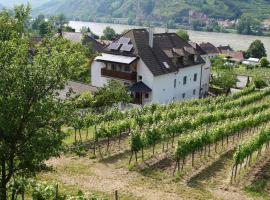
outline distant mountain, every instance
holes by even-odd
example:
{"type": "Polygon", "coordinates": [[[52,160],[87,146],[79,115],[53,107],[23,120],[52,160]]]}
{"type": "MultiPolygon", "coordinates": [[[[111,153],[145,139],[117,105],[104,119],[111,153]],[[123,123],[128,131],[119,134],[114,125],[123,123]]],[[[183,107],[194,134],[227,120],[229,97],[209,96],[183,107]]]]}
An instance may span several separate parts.
{"type": "Polygon", "coordinates": [[[270,15],[270,0],[165,0],[140,0],[138,4],[136,0],[51,0],[32,11],[36,14],[42,13],[46,15],[54,15],[60,13],[64,14],[69,18],[74,19],[91,20],[117,18],[125,18],[134,19],[138,16],[143,19],[160,21],[161,20],[168,20],[172,19],[177,22],[182,20],[184,16],[188,16],[189,10],[193,10],[197,12],[205,14],[209,17],[219,19],[236,19],[244,13],[248,13],[260,18],[264,18],[270,15]]]}
{"type": "Polygon", "coordinates": [[[11,8],[15,6],[13,5],[24,4],[30,3],[33,9],[34,8],[38,7],[49,1],[51,0],[1,0],[1,3],[3,6],[11,8]]]}

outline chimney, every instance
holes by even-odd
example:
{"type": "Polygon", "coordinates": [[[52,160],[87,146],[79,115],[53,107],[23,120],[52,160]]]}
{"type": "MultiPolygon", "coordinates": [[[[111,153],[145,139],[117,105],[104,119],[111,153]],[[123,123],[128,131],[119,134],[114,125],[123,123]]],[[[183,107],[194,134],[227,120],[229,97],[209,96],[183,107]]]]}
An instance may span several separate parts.
{"type": "Polygon", "coordinates": [[[150,27],[149,30],[149,45],[152,49],[153,48],[154,38],[154,28],[150,27]]]}

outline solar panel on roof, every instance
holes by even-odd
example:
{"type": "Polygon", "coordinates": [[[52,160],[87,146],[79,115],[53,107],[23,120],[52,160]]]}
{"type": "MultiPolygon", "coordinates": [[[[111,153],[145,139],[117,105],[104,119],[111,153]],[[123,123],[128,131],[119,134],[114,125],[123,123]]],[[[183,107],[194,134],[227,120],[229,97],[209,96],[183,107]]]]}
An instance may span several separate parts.
{"type": "Polygon", "coordinates": [[[130,51],[132,50],[133,46],[132,44],[123,44],[120,50],[123,51],[131,52],[130,51]]]}
{"type": "Polygon", "coordinates": [[[123,44],[127,44],[132,40],[129,38],[125,37],[121,37],[118,42],[118,43],[123,44]]]}
{"type": "Polygon", "coordinates": [[[120,48],[121,44],[119,43],[111,43],[108,47],[108,49],[114,50],[118,50],[120,48]]]}

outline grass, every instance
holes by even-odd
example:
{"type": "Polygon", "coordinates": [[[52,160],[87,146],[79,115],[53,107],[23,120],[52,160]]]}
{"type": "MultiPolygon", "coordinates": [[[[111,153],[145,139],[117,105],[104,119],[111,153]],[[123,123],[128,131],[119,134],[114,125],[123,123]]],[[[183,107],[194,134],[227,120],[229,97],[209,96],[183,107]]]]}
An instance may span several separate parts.
{"type": "MultiPolygon", "coordinates": [[[[67,134],[65,135],[67,135],[65,139],[64,138],[64,143],[68,145],[69,144],[71,144],[75,142],[75,130],[73,128],[67,127],[65,127],[61,129],[67,134]]],[[[84,142],[89,140],[93,140],[94,138],[94,127],[90,127],[88,130],[88,138],[87,135],[87,129],[82,129],[81,131],[82,141],[84,142]]],[[[77,140],[81,139],[80,138],[79,135],[79,131],[77,131],[77,140]]]]}
{"type": "Polygon", "coordinates": [[[267,191],[265,190],[268,182],[270,181],[269,176],[268,178],[255,181],[252,185],[245,187],[244,190],[246,192],[252,196],[255,197],[262,197],[266,200],[270,200],[270,197],[267,191]]]}

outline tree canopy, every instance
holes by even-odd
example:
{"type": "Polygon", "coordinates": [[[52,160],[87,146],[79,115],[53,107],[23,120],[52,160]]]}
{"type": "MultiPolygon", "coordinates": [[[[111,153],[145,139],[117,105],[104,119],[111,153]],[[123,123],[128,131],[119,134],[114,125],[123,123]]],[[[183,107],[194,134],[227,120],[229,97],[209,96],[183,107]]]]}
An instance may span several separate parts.
{"type": "Polygon", "coordinates": [[[103,32],[103,38],[109,40],[113,40],[115,38],[116,34],[115,30],[110,27],[106,27],[103,32]]]}
{"type": "Polygon", "coordinates": [[[191,40],[189,39],[189,35],[187,31],[180,29],[179,28],[176,32],[177,35],[182,38],[186,41],[187,41],[191,40]]]}
{"type": "Polygon", "coordinates": [[[264,45],[261,40],[254,40],[256,41],[252,42],[250,46],[249,47],[249,48],[246,53],[248,57],[259,58],[259,59],[263,57],[267,57],[266,51],[264,45]]]}
{"type": "Polygon", "coordinates": [[[5,11],[0,12],[0,25],[1,29],[0,36],[0,69],[1,73],[0,80],[0,199],[4,200],[8,199],[9,181],[19,176],[29,176],[40,170],[43,162],[53,156],[58,155],[62,147],[62,140],[64,136],[61,130],[61,126],[65,123],[65,117],[68,112],[67,104],[57,98],[57,91],[62,90],[68,80],[75,76],[79,76],[80,72],[76,72],[78,67],[87,63],[85,56],[78,52],[75,45],[64,39],[56,37],[45,37],[42,42],[34,46],[35,51],[30,51],[30,39],[24,25],[29,13],[29,7],[21,6],[15,9],[15,14],[13,15],[5,11]]]}

